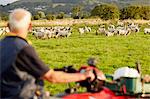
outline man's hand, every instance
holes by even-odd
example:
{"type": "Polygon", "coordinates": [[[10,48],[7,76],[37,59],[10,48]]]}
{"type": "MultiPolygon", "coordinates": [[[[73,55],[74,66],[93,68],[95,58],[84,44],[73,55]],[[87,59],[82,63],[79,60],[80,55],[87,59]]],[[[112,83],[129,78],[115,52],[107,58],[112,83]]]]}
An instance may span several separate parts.
{"type": "MultiPolygon", "coordinates": [[[[106,78],[102,71],[98,70],[97,68],[89,67],[83,70],[84,72],[83,73],[88,72],[86,75],[90,76],[88,77],[91,78],[91,81],[95,79],[96,78],[100,80],[106,80],[106,78]],[[91,73],[90,74],[90,72],[91,72],[91,73]],[[94,75],[94,76],[93,77],[93,75],[94,75]]],[[[82,68],[81,71],[82,72],[82,68]]]]}
{"type": "Polygon", "coordinates": [[[90,81],[93,81],[95,78],[95,74],[94,76],[93,70],[85,70],[87,71],[83,74],[87,77],[85,78],[90,78],[90,81]]]}

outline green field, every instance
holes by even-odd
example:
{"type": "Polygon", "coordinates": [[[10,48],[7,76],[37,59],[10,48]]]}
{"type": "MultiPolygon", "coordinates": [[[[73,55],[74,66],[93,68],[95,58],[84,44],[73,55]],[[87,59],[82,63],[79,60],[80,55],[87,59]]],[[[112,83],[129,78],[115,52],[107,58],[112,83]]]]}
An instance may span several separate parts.
{"type": "MultiPolygon", "coordinates": [[[[93,29],[91,33],[85,34],[81,36],[79,34],[77,30],[78,26],[74,26],[73,29],[73,34],[68,38],[63,38],[55,39],[55,38],[44,40],[37,40],[33,37],[30,34],[28,39],[32,40],[33,45],[36,49],[39,54],[40,58],[47,64],[48,64],[50,68],[56,68],[65,66],[70,65],[74,65],[75,68],[78,68],[83,65],[86,65],[86,60],[90,57],[95,57],[99,59],[98,68],[107,74],[113,74],[116,69],[124,66],[135,67],[135,62],[139,60],[142,66],[142,73],[145,74],[150,74],[150,35],[144,35],[143,31],[136,34],[132,34],[128,36],[118,36],[108,37],[100,35],[95,36],[95,28],[98,28],[94,26],[91,28],[93,29]]],[[[45,89],[50,91],[53,95],[64,90],[67,86],[66,84],[53,84],[46,82],[45,85],[45,89]]]]}

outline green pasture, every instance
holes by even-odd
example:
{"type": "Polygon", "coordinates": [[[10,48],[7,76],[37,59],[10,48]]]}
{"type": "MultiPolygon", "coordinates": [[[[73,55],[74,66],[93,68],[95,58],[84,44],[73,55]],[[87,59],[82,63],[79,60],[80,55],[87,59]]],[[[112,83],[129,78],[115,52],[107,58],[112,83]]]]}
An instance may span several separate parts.
{"type": "MultiPolygon", "coordinates": [[[[95,29],[98,27],[94,26],[91,26],[93,30],[92,31],[91,33],[85,34],[81,36],[78,32],[77,30],[79,26],[73,26],[73,31],[72,35],[68,38],[63,38],[55,39],[55,38],[44,40],[37,39],[39,40],[37,40],[29,34],[28,39],[30,39],[31,40],[33,45],[37,51],[41,59],[51,68],[60,68],[64,66],[72,65],[76,68],[80,68],[83,65],[87,65],[86,62],[89,57],[95,57],[99,59],[99,63],[98,63],[97,67],[105,73],[108,74],[113,74],[116,69],[120,67],[127,66],[135,68],[135,63],[136,61],[140,61],[142,68],[142,73],[145,74],[150,74],[150,35],[144,35],[143,31],[136,34],[134,33],[128,36],[116,36],[108,37],[101,35],[95,35],[95,29]]],[[[51,94],[55,94],[63,91],[67,86],[67,84],[54,84],[46,82],[45,83],[45,90],[47,90],[51,92],[51,94]]]]}

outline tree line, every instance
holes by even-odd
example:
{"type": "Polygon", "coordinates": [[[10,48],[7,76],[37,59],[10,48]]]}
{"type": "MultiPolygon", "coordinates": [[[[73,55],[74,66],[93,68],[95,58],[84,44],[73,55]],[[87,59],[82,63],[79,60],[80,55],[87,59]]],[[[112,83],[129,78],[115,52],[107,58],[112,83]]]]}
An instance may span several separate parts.
{"type": "MultiPolygon", "coordinates": [[[[78,19],[82,19],[87,18],[96,17],[100,18],[104,20],[115,19],[122,19],[120,20],[129,19],[139,19],[150,20],[150,6],[138,5],[133,5],[119,9],[116,5],[112,4],[100,4],[102,5],[98,5],[94,7],[91,11],[85,11],[83,6],[74,6],[69,14],[70,15],[63,13],[65,12],[61,12],[57,14],[49,13],[47,13],[43,11],[38,11],[32,16],[32,20],[36,20],[45,19],[49,20],[60,19],[68,18],[69,16],[69,18],[78,19]]],[[[8,15],[2,14],[0,14],[0,20],[8,20],[8,15]]]]}

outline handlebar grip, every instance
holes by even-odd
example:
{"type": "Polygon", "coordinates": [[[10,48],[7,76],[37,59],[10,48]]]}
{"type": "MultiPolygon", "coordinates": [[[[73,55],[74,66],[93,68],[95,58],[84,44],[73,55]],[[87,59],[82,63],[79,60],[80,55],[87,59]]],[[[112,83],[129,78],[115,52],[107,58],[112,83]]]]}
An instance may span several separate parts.
{"type": "Polygon", "coordinates": [[[73,67],[71,64],[70,66],[66,66],[62,68],[57,68],[53,70],[56,71],[62,71],[68,73],[76,73],[78,71],[74,68],[73,67]]]}

